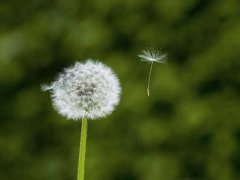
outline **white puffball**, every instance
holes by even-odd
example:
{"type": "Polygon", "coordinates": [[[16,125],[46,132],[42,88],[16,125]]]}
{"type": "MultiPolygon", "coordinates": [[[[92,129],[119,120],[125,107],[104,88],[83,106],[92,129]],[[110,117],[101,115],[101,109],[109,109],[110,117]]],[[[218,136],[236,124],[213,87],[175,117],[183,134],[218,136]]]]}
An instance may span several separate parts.
{"type": "Polygon", "coordinates": [[[121,89],[118,78],[116,76],[109,67],[106,66],[99,62],[88,60],[84,63],[75,62],[75,65],[64,70],[51,85],[47,86],[43,86],[43,90],[50,90],[54,108],[62,115],[70,119],[78,120],[83,118],[92,119],[103,117],[111,113],[119,102],[120,95],[121,89]]]}

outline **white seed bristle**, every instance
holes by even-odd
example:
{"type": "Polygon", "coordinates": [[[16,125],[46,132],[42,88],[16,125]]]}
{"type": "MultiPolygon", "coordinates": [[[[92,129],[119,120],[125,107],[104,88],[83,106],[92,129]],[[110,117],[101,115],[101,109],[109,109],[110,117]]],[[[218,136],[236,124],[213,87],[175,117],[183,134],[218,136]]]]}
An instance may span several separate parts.
{"type": "Polygon", "coordinates": [[[54,108],[62,115],[70,119],[78,120],[83,118],[94,119],[98,118],[103,117],[111,113],[119,102],[119,100],[121,89],[118,78],[116,76],[109,67],[106,66],[99,62],[88,59],[85,63],[81,63],[77,62],[73,66],[66,69],[56,78],[56,80],[49,85],[43,85],[41,89],[45,91],[50,90],[54,108]]]}
{"type": "Polygon", "coordinates": [[[142,49],[141,54],[137,55],[141,58],[142,61],[153,62],[161,63],[165,63],[167,59],[167,54],[165,53],[163,53],[159,50],[152,48],[144,50],[143,51],[142,49]]]}

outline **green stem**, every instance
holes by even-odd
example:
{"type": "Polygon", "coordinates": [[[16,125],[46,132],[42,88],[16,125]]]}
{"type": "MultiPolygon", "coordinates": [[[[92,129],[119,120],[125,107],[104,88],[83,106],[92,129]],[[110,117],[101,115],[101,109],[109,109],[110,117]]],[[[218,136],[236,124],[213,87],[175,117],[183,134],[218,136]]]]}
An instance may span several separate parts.
{"type": "Polygon", "coordinates": [[[87,134],[87,119],[85,118],[83,118],[82,121],[81,133],[80,144],[79,154],[78,169],[78,173],[77,180],[84,180],[85,163],[86,146],[87,134]]]}

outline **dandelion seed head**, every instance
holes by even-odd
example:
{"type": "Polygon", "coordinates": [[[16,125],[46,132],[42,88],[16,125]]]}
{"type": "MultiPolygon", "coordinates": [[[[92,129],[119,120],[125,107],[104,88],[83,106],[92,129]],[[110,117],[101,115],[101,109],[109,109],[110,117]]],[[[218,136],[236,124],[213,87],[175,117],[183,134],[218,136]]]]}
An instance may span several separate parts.
{"type": "Polygon", "coordinates": [[[42,88],[45,91],[49,90],[51,92],[51,96],[54,108],[62,115],[70,119],[78,120],[83,118],[94,119],[98,118],[103,117],[111,113],[119,102],[119,100],[121,89],[120,84],[118,79],[111,69],[99,62],[88,59],[85,63],[81,63],[77,62],[73,66],[66,69],[56,78],[56,80],[49,85],[43,85],[42,88]]]}
{"type": "Polygon", "coordinates": [[[161,63],[165,63],[167,59],[167,54],[165,53],[163,53],[159,50],[154,48],[150,48],[150,49],[143,50],[142,49],[141,54],[137,55],[141,58],[142,61],[146,61],[151,63],[154,62],[161,63]]]}

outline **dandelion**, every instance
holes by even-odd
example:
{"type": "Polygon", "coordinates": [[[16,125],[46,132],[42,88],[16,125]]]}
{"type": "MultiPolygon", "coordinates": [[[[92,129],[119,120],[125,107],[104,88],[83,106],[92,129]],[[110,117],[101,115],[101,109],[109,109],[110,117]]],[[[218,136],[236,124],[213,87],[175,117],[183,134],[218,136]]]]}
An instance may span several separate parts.
{"type": "Polygon", "coordinates": [[[165,63],[167,60],[167,54],[163,53],[159,50],[152,48],[144,50],[143,50],[140,52],[142,53],[137,56],[140,57],[142,61],[145,61],[151,63],[148,79],[147,94],[149,97],[150,95],[150,82],[152,70],[153,64],[154,62],[159,63],[165,63]]]}
{"type": "Polygon", "coordinates": [[[86,149],[87,127],[87,119],[95,119],[107,116],[113,111],[115,107],[119,102],[119,100],[121,89],[118,78],[116,76],[109,67],[106,66],[99,62],[88,60],[84,63],[75,62],[74,66],[65,69],[56,79],[56,80],[49,85],[45,85],[41,88],[45,91],[48,90],[51,92],[51,96],[53,104],[53,106],[60,114],[69,119],[78,120],[82,120],[81,136],[80,143],[79,159],[78,168],[78,180],[83,180],[84,178],[85,155],[86,149]]]}

